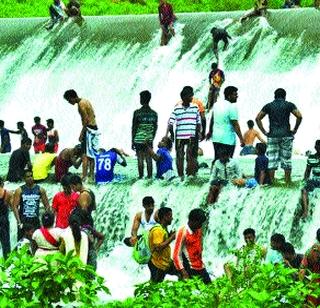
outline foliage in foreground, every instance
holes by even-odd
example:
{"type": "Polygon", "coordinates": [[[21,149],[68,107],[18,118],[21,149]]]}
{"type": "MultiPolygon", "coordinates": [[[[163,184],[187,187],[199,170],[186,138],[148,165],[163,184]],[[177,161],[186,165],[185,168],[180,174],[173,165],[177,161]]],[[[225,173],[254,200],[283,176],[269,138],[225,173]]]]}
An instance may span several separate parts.
{"type": "Polygon", "coordinates": [[[58,254],[46,256],[42,262],[24,252],[20,252],[12,253],[6,261],[0,259],[0,307],[4,307],[8,308],[15,307],[53,307],[53,304],[58,303],[64,304],[76,302],[92,306],[98,299],[97,292],[102,291],[109,294],[109,290],[103,285],[104,279],[98,276],[92,268],[83,264],[78,258],[72,257],[72,252],[66,255],[58,254]]]}
{"type": "MultiPolygon", "coordinates": [[[[138,14],[156,14],[158,11],[158,0],[81,0],[83,16],[117,15],[138,14]]],[[[169,2],[173,4],[174,10],[176,12],[205,12],[224,11],[247,10],[253,7],[254,0],[214,0],[170,0],[169,2]]],[[[0,18],[25,17],[42,17],[49,16],[48,9],[53,0],[44,0],[40,1],[36,0],[0,0],[0,18]]],[[[281,8],[285,0],[269,0],[269,8],[281,8]]],[[[302,0],[301,5],[306,7],[313,5],[313,0],[302,0]]],[[[65,0],[64,2],[68,2],[70,0],[65,0]]]]}
{"type": "Polygon", "coordinates": [[[275,267],[270,264],[266,265],[252,266],[244,273],[239,273],[233,277],[232,282],[225,276],[215,279],[211,284],[207,285],[203,284],[199,279],[192,279],[185,281],[168,281],[158,284],[152,284],[148,282],[137,286],[135,293],[136,298],[130,298],[122,302],[118,301],[108,304],[107,307],[133,307],[137,308],[148,307],[224,307],[259,308],[263,307],[267,308],[280,307],[303,307],[307,294],[320,295],[319,285],[315,285],[309,281],[301,281],[297,280],[297,270],[288,268],[281,265],[275,267]]]}

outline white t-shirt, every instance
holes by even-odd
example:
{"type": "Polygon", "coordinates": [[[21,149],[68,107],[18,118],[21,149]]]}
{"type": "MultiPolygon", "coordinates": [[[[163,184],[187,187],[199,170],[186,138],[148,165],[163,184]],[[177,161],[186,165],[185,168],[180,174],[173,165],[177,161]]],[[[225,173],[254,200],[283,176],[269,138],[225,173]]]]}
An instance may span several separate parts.
{"type": "Polygon", "coordinates": [[[232,125],[231,120],[238,120],[238,110],[235,103],[230,103],[229,101],[223,100],[218,102],[214,104],[213,109],[213,114],[214,120],[212,140],[214,142],[230,145],[236,145],[236,134],[232,125]]]}

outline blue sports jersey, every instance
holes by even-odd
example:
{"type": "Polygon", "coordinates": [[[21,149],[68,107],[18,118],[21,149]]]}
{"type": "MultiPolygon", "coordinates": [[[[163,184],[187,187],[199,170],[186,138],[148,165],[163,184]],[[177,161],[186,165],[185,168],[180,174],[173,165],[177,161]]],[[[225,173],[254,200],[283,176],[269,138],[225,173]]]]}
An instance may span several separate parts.
{"type": "Polygon", "coordinates": [[[107,183],[112,181],[114,177],[114,172],[113,174],[114,167],[117,161],[120,163],[119,158],[116,152],[114,151],[108,150],[110,151],[105,151],[98,153],[95,157],[95,171],[96,169],[95,179],[97,184],[102,184],[107,183]]]}
{"type": "Polygon", "coordinates": [[[173,170],[172,164],[173,162],[170,152],[167,148],[163,147],[159,147],[157,151],[157,156],[158,154],[161,158],[161,160],[157,161],[157,173],[156,178],[161,178],[165,172],[166,173],[169,170],[173,170]]]}

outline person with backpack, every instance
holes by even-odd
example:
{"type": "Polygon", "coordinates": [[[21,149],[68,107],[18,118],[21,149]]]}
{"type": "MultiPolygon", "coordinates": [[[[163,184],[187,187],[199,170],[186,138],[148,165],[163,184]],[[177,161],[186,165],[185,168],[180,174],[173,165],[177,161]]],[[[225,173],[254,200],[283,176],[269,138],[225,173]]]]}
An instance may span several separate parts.
{"type": "Polygon", "coordinates": [[[172,208],[164,207],[159,209],[158,213],[159,221],[160,223],[153,227],[149,232],[149,244],[151,255],[150,262],[149,260],[148,265],[150,272],[151,276],[150,280],[157,283],[162,282],[167,274],[172,275],[178,275],[179,273],[174,266],[173,262],[171,258],[171,251],[170,244],[175,238],[175,231],[168,232],[167,227],[171,224],[172,220],[172,208]]]}
{"type": "Polygon", "coordinates": [[[51,254],[57,253],[59,250],[60,240],[63,229],[58,228],[54,227],[54,221],[55,217],[53,213],[48,211],[41,216],[42,228],[38,229],[33,233],[32,238],[37,244],[37,249],[34,256],[45,256],[51,254]]]}
{"type": "Polygon", "coordinates": [[[190,211],[187,225],[182,227],[178,230],[174,249],[173,258],[174,263],[175,267],[179,270],[183,279],[187,279],[195,276],[199,276],[203,281],[206,284],[210,283],[211,281],[210,277],[206,269],[202,260],[202,226],[206,219],[205,213],[202,209],[198,208],[190,211]]]}

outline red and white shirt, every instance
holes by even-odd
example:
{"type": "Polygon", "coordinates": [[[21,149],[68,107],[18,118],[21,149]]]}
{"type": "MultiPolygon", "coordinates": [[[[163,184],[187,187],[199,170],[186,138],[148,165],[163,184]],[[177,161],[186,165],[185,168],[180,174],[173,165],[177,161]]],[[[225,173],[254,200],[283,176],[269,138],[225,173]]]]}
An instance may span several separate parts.
{"type": "Polygon", "coordinates": [[[186,226],[180,228],[177,233],[176,238],[173,256],[173,261],[175,266],[178,270],[182,270],[184,268],[182,255],[184,255],[188,261],[191,269],[197,270],[201,270],[204,268],[204,264],[202,260],[202,230],[198,229],[194,233],[187,224],[186,226]]]}

